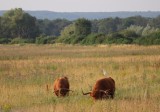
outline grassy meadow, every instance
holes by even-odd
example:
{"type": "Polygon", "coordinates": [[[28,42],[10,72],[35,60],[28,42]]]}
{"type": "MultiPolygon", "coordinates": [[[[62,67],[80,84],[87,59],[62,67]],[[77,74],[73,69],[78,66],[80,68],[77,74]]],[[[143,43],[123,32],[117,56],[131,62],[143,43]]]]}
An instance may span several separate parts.
{"type": "Polygon", "coordinates": [[[95,46],[65,45],[58,44],[52,45],[32,45],[0,45],[0,112],[158,112],[160,109],[160,46],[148,46],[126,45],[99,45],[95,46]],[[114,79],[116,83],[116,87],[115,98],[111,100],[94,101],[90,96],[83,96],[81,92],[81,87],[87,93],[90,89],[90,85],[94,85],[96,80],[104,77],[102,70],[107,70],[108,75],[114,79]],[[63,98],[57,98],[53,93],[53,84],[54,80],[61,76],[68,76],[70,83],[70,89],[74,90],[74,92],[70,92],[70,96],[63,98]],[[49,86],[49,91],[46,90],[47,83],[49,86]]]}

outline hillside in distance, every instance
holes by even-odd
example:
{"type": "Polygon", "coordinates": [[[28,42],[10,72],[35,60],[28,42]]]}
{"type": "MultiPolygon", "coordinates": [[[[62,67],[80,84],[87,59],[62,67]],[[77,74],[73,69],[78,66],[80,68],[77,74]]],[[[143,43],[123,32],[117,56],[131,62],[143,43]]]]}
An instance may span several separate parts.
{"type": "MultiPolygon", "coordinates": [[[[160,11],[141,11],[143,12],[139,11],[131,12],[126,11],[114,12],[60,12],[44,11],[25,11],[28,13],[33,16],[34,16],[38,19],[47,19],[51,20],[59,18],[62,19],[75,20],[79,18],[94,19],[100,19],[112,17],[115,18],[113,17],[125,18],[133,16],[139,16],[139,15],[143,17],[148,17],[152,18],[156,17],[160,15],[160,11]]],[[[1,16],[7,11],[0,11],[0,16],[1,16]]]]}

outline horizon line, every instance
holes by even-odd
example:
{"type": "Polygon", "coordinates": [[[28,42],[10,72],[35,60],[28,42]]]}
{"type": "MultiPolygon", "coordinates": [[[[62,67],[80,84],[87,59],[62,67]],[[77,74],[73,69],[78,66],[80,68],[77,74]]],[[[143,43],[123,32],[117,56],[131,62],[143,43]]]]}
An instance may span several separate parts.
{"type": "MultiPolygon", "coordinates": [[[[22,9],[24,11],[41,11],[52,12],[65,13],[80,13],[78,12],[82,13],[81,12],[86,13],[90,12],[88,13],[106,13],[106,12],[110,13],[111,12],[111,13],[116,12],[160,12],[160,10],[141,10],[137,11],[139,10],[135,11],[137,10],[133,11],[126,10],[122,11],[58,11],[46,10],[38,10],[40,9],[34,10],[30,10],[26,9],[28,10],[22,9]]],[[[0,9],[0,11],[8,11],[13,9],[17,9],[16,8],[12,8],[10,9],[0,9]]]]}

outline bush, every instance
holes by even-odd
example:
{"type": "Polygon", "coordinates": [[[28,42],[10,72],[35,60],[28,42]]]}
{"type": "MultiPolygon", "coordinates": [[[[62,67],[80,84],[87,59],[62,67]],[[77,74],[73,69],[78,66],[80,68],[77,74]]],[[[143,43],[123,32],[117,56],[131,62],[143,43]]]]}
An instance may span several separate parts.
{"type": "Polygon", "coordinates": [[[42,36],[36,38],[36,44],[51,44],[55,43],[56,37],[50,36],[46,36],[42,35],[42,36]]]}
{"type": "Polygon", "coordinates": [[[115,33],[108,35],[104,42],[104,43],[109,44],[131,44],[133,42],[133,38],[129,37],[125,37],[125,36],[119,33],[115,33]]]}
{"type": "Polygon", "coordinates": [[[0,44],[7,44],[11,42],[11,40],[7,38],[0,38],[0,44]]]}
{"type": "Polygon", "coordinates": [[[58,43],[72,44],[80,43],[79,39],[80,37],[75,38],[77,37],[74,35],[69,35],[71,36],[67,35],[65,36],[61,36],[55,41],[58,43]]]}
{"type": "Polygon", "coordinates": [[[143,37],[138,38],[134,41],[136,44],[143,45],[160,45],[160,31],[156,31],[158,32],[151,33],[150,35],[143,37]]]}
{"type": "Polygon", "coordinates": [[[122,31],[121,32],[121,33],[124,37],[129,38],[135,38],[139,36],[137,35],[136,32],[129,30],[124,30],[122,31]]]}
{"type": "Polygon", "coordinates": [[[36,41],[33,39],[25,39],[17,37],[17,38],[12,39],[10,43],[13,44],[28,43],[34,43],[36,41]]]}
{"type": "Polygon", "coordinates": [[[89,35],[82,40],[81,43],[82,44],[88,45],[97,44],[102,44],[104,41],[106,37],[105,34],[91,34],[89,35]]]}
{"type": "Polygon", "coordinates": [[[46,39],[47,44],[54,44],[55,43],[56,37],[52,36],[47,36],[46,39]]]}

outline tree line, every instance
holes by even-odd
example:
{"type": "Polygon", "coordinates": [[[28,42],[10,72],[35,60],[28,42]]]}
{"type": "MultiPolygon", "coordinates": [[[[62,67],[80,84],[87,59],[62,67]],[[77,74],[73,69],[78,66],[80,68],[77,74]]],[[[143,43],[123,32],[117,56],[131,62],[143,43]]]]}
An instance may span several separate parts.
{"type": "Polygon", "coordinates": [[[160,45],[160,16],[159,16],[155,18],[149,18],[138,16],[131,17],[125,18],[109,18],[94,20],[89,20],[84,18],[80,18],[76,20],[72,21],[71,21],[64,19],[57,19],[53,20],[43,19],[38,19],[30,15],[24,11],[20,8],[15,8],[17,9],[12,9],[3,14],[3,16],[0,16],[0,44],[7,44],[26,43],[49,44],[55,43],[78,44],[90,45],[97,44],[129,44],[152,45],[160,45]]]}

